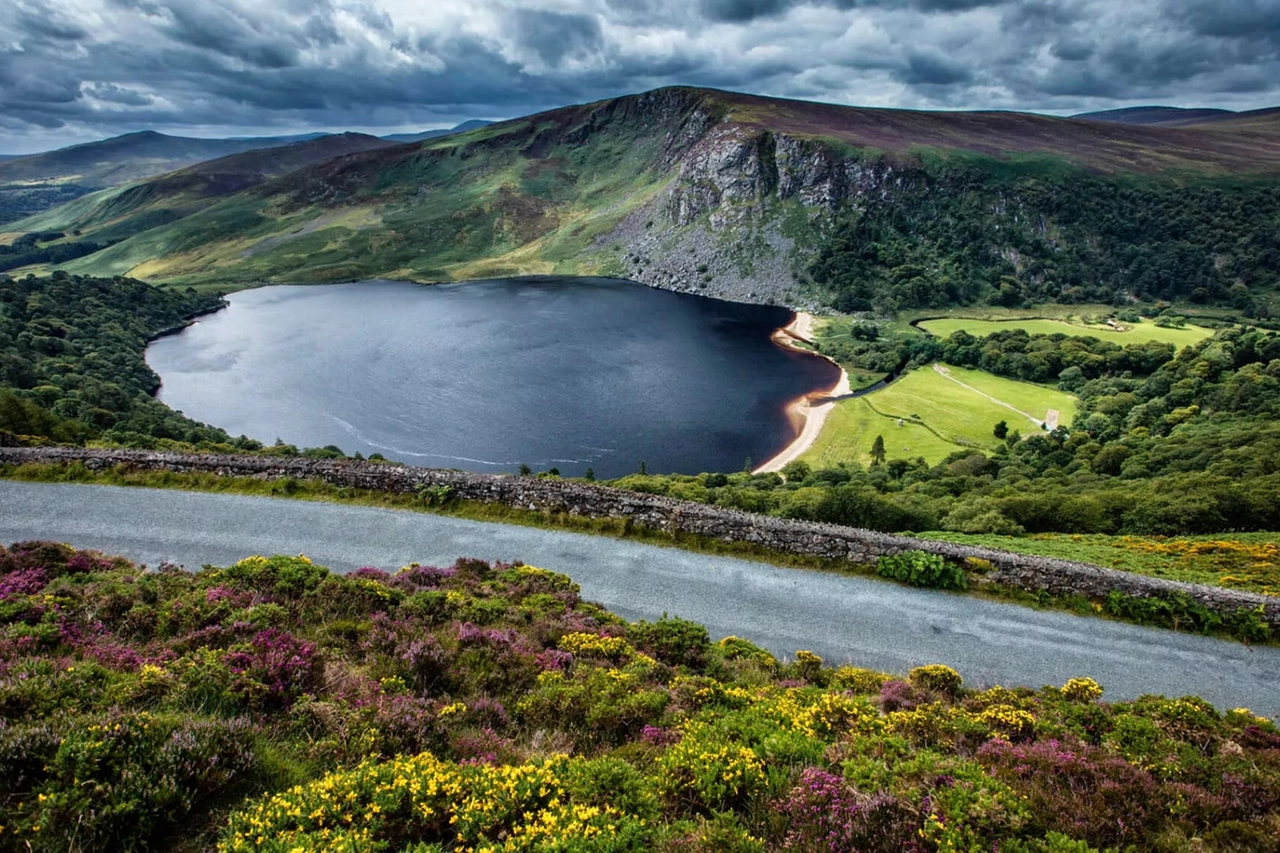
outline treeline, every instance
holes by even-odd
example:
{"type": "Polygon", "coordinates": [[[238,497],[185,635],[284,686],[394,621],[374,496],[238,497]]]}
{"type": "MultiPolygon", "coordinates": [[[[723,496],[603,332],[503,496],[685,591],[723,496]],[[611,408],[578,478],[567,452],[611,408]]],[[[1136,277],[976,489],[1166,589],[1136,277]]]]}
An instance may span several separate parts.
{"type": "MultiPolygon", "coordinates": [[[[981,338],[959,331],[944,339],[908,331],[884,331],[876,324],[855,322],[848,327],[848,337],[822,337],[816,346],[819,351],[848,366],[887,373],[901,365],[914,367],[938,360],[958,366],[971,367],[1029,382],[1079,384],[1077,380],[1126,373],[1145,376],[1173,358],[1176,350],[1173,345],[1154,341],[1122,345],[1092,337],[1079,337],[1062,334],[1032,335],[1020,328],[1000,331],[981,338]],[[1071,371],[1064,381],[1063,371],[1071,371]]],[[[1077,387],[1063,387],[1074,392],[1077,387]]]]}
{"type": "Polygon", "coordinates": [[[1048,300],[1064,303],[1177,300],[1232,306],[1250,316],[1265,316],[1269,309],[1256,296],[1274,289],[1280,279],[1280,233],[1274,226],[1280,211],[1280,185],[1265,179],[1198,180],[1186,183],[1072,173],[1058,176],[998,173],[980,166],[935,165],[906,170],[892,193],[880,199],[869,195],[834,223],[807,272],[835,309],[848,312],[985,303],[1015,307],[1048,300]]]}
{"type": "Polygon", "coordinates": [[[681,476],[630,476],[614,483],[623,487],[759,512],[898,532],[946,529],[970,533],[1081,533],[1178,534],[1280,529],[1280,336],[1271,332],[1231,329],[1153,365],[1161,358],[1159,345],[1130,345],[1117,354],[1109,343],[1003,333],[977,342],[962,332],[939,344],[941,353],[974,366],[1003,368],[1022,379],[1029,351],[1041,354],[1047,364],[1066,365],[1058,380],[1081,398],[1073,426],[1026,436],[1008,432],[1005,447],[993,456],[962,449],[935,466],[918,459],[892,459],[868,469],[853,463],[819,471],[795,462],[783,473],[681,476]]]}
{"type": "Polygon", "coordinates": [[[65,238],[65,234],[61,232],[31,232],[18,238],[8,245],[0,245],[0,272],[11,270],[34,264],[57,264],[92,254],[111,244],[89,241],[76,241],[64,243],[51,242],[65,238]]]}
{"type": "Polygon", "coordinates": [[[75,443],[98,437],[127,444],[154,444],[154,439],[166,439],[194,445],[231,442],[225,431],[194,422],[152,398],[160,380],[143,359],[147,340],[158,332],[180,325],[189,316],[216,308],[221,298],[191,290],[160,289],[123,276],[112,279],[72,276],[60,272],[46,278],[6,279],[0,286],[0,431],[75,443]]]}

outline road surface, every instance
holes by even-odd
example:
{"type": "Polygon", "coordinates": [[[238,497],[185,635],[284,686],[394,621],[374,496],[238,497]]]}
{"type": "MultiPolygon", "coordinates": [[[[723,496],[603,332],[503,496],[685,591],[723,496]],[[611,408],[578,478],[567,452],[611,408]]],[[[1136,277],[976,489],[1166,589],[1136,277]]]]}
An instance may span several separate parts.
{"type": "Polygon", "coordinates": [[[845,662],[900,674],[922,663],[946,663],[961,672],[969,686],[1063,684],[1068,678],[1088,675],[1100,681],[1113,701],[1148,693],[1201,695],[1223,710],[1243,706],[1270,717],[1280,716],[1280,648],[1257,647],[931,591],[912,589],[872,579],[786,568],[568,532],[470,521],[411,512],[289,500],[164,490],[0,481],[0,542],[49,539],[126,556],[153,566],[164,560],[196,568],[203,564],[227,565],[250,554],[301,553],[340,572],[368,565],[393,569],[412,561],[446,566],[459,556],[522,561],[571,575],[587,596],[629,619],[655,619],[668,612],[706,624],[713,636],[741,635],[784,657],[809,648],[834,665],[845,662]]]}

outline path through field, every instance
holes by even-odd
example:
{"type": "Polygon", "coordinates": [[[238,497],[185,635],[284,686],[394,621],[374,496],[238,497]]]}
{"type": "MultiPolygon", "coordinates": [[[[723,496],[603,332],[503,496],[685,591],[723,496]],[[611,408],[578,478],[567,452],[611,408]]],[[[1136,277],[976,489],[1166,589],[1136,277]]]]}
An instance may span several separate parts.
{"type": "Polygon", "coordinates": [[[952,376],[948,368],[936,362],[933,367],[936,372],[945,378],[959,385],[967,390],[1003,407],[1007,408],[1025,417],[1038,427],[1043,426],[1044,421],[1018,409],[1012,405],[977,389],[952,376]]]}

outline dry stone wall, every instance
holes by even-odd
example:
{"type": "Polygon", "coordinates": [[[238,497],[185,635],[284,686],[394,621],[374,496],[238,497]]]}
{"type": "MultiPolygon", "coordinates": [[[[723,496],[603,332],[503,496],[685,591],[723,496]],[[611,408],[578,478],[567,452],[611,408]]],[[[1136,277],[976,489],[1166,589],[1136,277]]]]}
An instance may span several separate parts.
{"type": "Polygon", "coordinates": [[[783,552],[861,563],[910,550],[921,550],[953,560],[982,560],[991,565],[984,579],[1031,592],[1046,591],[1054,595],[1078,594],[1098,600],[1114,590],[1136,597],[1166,597],[1181,594],[1213,611],[1226,614],[1243,609],[1259,610],[1267,623],[1280,628],[1280,598],[1130,574],[1088,564],[906,537],[848,527],[776,518],[658,496],[554,479],[481,474],[345,460],[319,460],[291,457],[177,453],[69,448],[0,448],[0,463],[78,463],[95,470],[115,468],[201,473],[240,477],[316,479],[335,486],[409,494],[444,485],[459,499],[502,504],[528,510],[602,518],[630,519],[634,525],[672,533],[687,533],[728,541],[752,543],[783,552]]]}

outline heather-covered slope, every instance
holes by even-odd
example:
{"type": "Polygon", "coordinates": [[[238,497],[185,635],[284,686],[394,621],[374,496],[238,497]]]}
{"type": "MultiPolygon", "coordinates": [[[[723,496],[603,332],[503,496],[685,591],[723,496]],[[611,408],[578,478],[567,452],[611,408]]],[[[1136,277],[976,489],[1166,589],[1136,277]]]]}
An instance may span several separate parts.
{"type": "Polygon", "coordinates": [[[394,574],[369,568],[339,577],[301,557],[258,557],[192,574],[163,566],[158,572],[51,543],[21,543],[0,555],[0,816],[6,848],[29,850],[315,850],[694,851],[835,850],[890,851],[987,850],[1064,853],[1109,849],[1237,851],[1272,850],[1280,827],[1280,731],[1245,708],[1221,712],[1196,697],[1101,701],[1102,688],[1089,678],[1072,678],[1059,687],[970,687],[946,665],[926,665],[898,678],[847,665],[833,669],[805,650],[786,663],[742,638],[712,639],[701,625],[677,618],[631,624],[582,599],[570,578],[537,568],[464,559],[449,567],[410,566],[394,574]]]}
{"type": "MultiPolygon", "coordinates": [[[[179,283],[346,280],[376,276],[432,281],[531,273],[599,273],[623,276],[660,286],[759,301],[863,299],[890,308],[996,299],[1004,276],[1027,279],[1039,299],[1184,298],[1197,286],[1218,302],[1235,282],[1268,290],[1271,281],[1251,282],[1275,240],[1246,222],[1280,212],[1280,137],[1262,132],[1134,126],[1009,113],[940,113],[859,109],[678,87],[554,111],[424,143],[354,155],[301,169],[204,208],[184,219],[159,225],[67,268],[95,274],[125,274],[179,283]],[[1143,228],[1144,254],[1194,251],[1227,272],[1188,285],[1186,295],[1159,282],[1131,287],[1146,260],[1126,252],[1132,236],[1114,224],[1131,221],[1143,228]],[[834,251],[874,257],[890,268],[874,294],[855,293],[828,262],[816,275],[810,264],[834,238],[847,241],[834,251]],[[850,231],[831,230],[834,222],[863,219],[874,227],[847,247],[850,231]],[[1199,195],[1189,204],[1170,205],[1189,186],[1199,195]],[[1243,231],[1246,239],[1222,242],[1215,235],[1243,231]]],[[[89,219],[81,226],[87,240],[119,223],[89,219]]]]}

